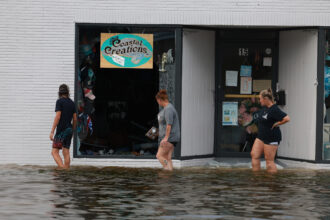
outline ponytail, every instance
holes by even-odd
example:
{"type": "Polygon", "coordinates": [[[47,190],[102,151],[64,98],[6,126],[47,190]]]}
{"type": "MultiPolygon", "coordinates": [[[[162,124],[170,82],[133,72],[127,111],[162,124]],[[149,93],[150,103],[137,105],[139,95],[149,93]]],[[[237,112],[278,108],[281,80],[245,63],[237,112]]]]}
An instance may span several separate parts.
{"type": "Polygon", "coordinates": [[[264,98],[266,98],[267,97],[270,101],[275,102],[275,100],[272,89],[270,88],[266,89],[268,90],[262,90],[260,93],[260,95],[264,98]]]}

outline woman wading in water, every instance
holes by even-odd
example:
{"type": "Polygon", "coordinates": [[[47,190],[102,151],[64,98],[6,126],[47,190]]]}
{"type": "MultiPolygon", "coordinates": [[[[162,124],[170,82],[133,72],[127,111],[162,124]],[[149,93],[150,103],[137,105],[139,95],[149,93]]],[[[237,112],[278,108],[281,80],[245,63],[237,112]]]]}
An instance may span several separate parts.
{"type": "Polygon", "coordinates": [[[52,150],[52,155],[55,161],[60,169],[68,169],[70,166],[70,148],[73,130],[76,128],[77,122],[77,117],[75,105],[73,101],[69,98],[70,96],[69,89],[66,84],[62,84],[59,88],[58,97],[59,97],[56,103],[55,111],[56,113],[50,135],[50,140],[53,141],[52,150]],[[59,154],[60,149],[61,150],[64,158],[64,163],[59,154]],[[53,135],[56,127],[56,132],[55,136],[53,135]]]}
{"type": "Polygon", "coordinates": [[[173,170],[172,157],[173,152],[176,145],[180,139],[180,129],[179,120],[177,112],[174,107],[170,102],[169,104],[168,96],[166,90],[161,90],[157,93],[156,98],[157,102],[163,109],[159,112],[158,116],[159,128],[159,136],[161,140],[156,157],[162,165],[165,170],[173,170]]]}
{"type": "Polygon", "coordinates": [[[288,115],[279,109],[279,108],[275,103],[273,94],[271,89],[260,91],[260,104],[264,107],[259,115],[258,134],[253,146],[251,153],[252,161],[252,167],[253,171],[260,171],[260,157],[264,154],[266,162],[267,171],[273,173],[277,172],[277,168],[274,159],[279,145],[281,140],[282,140],[281,133],[279,126],[291,121],[288,115]]]}

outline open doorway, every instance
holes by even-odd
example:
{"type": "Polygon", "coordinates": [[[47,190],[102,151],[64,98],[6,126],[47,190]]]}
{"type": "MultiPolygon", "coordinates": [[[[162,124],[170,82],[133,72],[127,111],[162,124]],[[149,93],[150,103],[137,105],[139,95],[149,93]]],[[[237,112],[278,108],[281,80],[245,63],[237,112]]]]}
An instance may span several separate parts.
{"type": "Polygon", "coordinates": [[[216,111],[218,117],[216,131],[216,156],[244,156],[249,157],[253,144],[258,132],[258,123],[255,119],[262,107],[259,102],[258,94],[265,89],[271,88],[276,92],[277,74],[277,32],[270,30],[225,30],[219,31],[217,40],[218,46],[218,59],[217,85],[218,89],[217,96],[217,107],[216,111]]]}

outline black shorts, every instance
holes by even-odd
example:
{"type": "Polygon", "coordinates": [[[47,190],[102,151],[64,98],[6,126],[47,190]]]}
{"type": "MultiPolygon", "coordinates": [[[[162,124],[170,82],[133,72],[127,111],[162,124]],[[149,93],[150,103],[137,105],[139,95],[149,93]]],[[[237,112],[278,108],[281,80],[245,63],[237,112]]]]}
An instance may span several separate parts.
{"type": "Polygon", "coordinates": [[[72,137],[72,135],[69,135],[63,139],[63,147],[69,149],[70,149],[72,137]]]}
{"type": "Polygon", "coordinates": [[[168,142],[171,143],[175,148],[178,142],[168,142]]]}

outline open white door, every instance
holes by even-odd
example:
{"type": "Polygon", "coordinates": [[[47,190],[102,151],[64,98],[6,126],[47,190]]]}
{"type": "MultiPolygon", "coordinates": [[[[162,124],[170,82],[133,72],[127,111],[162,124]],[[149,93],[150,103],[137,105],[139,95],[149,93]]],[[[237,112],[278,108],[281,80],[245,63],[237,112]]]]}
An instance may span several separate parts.
{"type": "Polygon", "coordinates": [[[186,156],[209,155],[214,153],[214,115],[215,109],[214,105],[215,69],[215,31],[184,29],[183,34],[182,76],[182,130],[181,153],[182,156],[186,156]]]}
{"type": "Polygon", "coordinates": [[[317,80],[317,58],[318,30],[292,30],[288,31],[281,31],[279,39],[279,88],[285,90],[286,94],[286,104],[282,109],[288,113],[291,119],[290,123],[281,127],[283,140],[278,151],[279,156],[298,159],[315,160],[316,128],[316,114],[317,80]]]}

